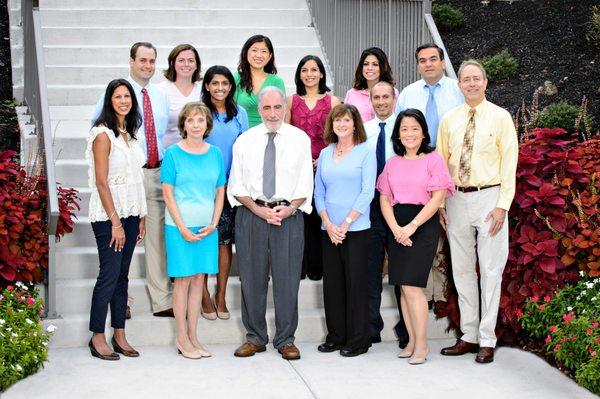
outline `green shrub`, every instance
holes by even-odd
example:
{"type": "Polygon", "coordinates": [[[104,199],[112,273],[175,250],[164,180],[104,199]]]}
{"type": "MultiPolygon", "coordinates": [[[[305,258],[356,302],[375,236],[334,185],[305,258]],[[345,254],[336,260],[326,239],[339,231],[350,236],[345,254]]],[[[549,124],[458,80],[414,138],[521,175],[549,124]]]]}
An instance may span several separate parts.
{"type": "Polygon", "coordinates": [[[37,371],[47,359],[48,353],[47,344],[54,326],[49,326],[47,331],[44,331],[40,320],[40,315],[42,308],[42,300],[35,289],[19,282],[14,285],[8,285],[0,294],[0,393],[17,381],[37,371]]]}
{"type": "Polygon", "coordinates": [[[432,9],[432,15],[437,26],[441,31],[450,31],[462,26],[464,19],[463,13],[459,10],[449,4],[433,4],[432,9]]]}
{"type": "Polygon", "coordinates": [[[593,278],[584,277],[577,284],[569,285],[558,291],[554,298],[547,296],[543,298],[531,297],[526,303],[524,312],[520,314],[521,326],[535,338],[544,339],[544,348],[547,354],[555,359],[559,368],[566,368],[574,372],[576,379],[580,384],[596,394],[600,394],[600,363],[598,359],[600,352],[600,277],[593,278]]]}
{"type": "MultiPolygon", "coordinates": [[[[576,126],[576,121],[577,121],[581,111],[580,107],[570,104],[565,100],[551,104],[542,110],[539,120],[539,127],[556,128],[562,128],[568,131],[573,131],[578,130],[582,126],[576,126]]],[[[587,122],[589,125],[589,116],[587,122]]]]}
{"type": "Polygon", "coordinates": [[[517,62],[506,49],[493,56],[484,58],[481,63],[485,70],[489,81],[494,83],[506,80],[516,72],[518,66],[517,62]]]}
{"type": "Polygon", "coordinates": [[[588,34],[587,36],[590,41],[594,43],[600,48],[600,4],[592,7],[591,11],[592,15],[588,24],[588,34]]]}

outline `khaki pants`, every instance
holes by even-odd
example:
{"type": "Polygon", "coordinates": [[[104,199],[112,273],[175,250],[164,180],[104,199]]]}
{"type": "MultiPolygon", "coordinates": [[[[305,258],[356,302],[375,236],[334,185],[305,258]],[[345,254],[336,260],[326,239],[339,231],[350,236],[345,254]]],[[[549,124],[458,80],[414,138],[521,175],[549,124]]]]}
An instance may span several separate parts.
{"type": "Polygon", "coordinates": [[[486,347],[495,347],[496,343],[495,329],[499,308],[502,274],[507,261],[509,248],[508,235],[508,220],[506,219],[501,230],[491,238],[488,233],[491,221],[484,220],[490,211],[496,207],[499,195],[499,186],[478,191],[466,193],[458,191],[446,201],[448,220],[447,230],[450,248],[454,281],[457,289],[460,314],[460,327],[463,334],[462,340],[486,347]],[[480,278],[479,285],[475,266],[479,261],[480,278]],[[479,294],[481,298],[481,318],[479,318],[479,294]]]}
{"type": "Polygon", "coordinates": [[[144,241],[146,269],[146,283],[150,296],[152,304],[152,311],[156,313],[167,309],[172,308],[172,299],[171,284],[166,272],[166,257],[164,237],[165,209],[165,204],[162,195],[162,186],[160,182],[160,168],[153,169],[143,169],[144,173],[144,182],[147,204],[146,229],[146,236],[144,241]]]}

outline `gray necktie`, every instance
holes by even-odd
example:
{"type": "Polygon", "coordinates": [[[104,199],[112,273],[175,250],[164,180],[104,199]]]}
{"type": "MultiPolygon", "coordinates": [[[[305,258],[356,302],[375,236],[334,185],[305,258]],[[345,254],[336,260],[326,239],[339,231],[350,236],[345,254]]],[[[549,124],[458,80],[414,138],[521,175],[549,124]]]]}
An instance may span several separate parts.
{"type": "Polygon", "coordinates": [[[263,193],[266,198],[269,199],[273,197],[275,193],[276,183],[276,171],[275,167],[276,157],[276,149],[274,141],[275,135],[278,133],[274,132],[268,132],[268,142],[265,149],[263,167],[263,193]]]}

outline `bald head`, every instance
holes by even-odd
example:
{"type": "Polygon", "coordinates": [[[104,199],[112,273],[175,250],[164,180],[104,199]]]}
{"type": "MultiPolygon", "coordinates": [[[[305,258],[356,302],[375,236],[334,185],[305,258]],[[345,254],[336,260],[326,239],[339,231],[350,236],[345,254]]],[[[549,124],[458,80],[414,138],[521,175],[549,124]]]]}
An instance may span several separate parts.
{"type": "Polygon", "coordinates": [[[372,105],[379,120],[384,120],[390,117],[393,113],[395,96],[394,95],[394,86],[389,83],[384,81],[380,81],[371,88],[370,96],[372,105]]]}

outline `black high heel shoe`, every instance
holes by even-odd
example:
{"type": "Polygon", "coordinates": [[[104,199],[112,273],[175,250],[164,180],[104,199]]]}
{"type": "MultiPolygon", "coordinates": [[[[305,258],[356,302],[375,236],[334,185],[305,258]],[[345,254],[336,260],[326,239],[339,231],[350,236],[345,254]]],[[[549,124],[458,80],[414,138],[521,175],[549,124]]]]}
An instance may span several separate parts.
{"type": "Polygon", "coordinates": [[[90,339],[88,346],[89,346],[92,357],[96,357],[102,360],[108,360],[112,361],[121,359],[120,358],[120,356],[114,352],[108,355],[103,355],[97,351],[93,344],[92,339],[90,339]]]}
{"type": "Polygon", "coordinates": [[[111,342],[113,346],[115,352],[118,353],[122,354],[127,357],[139,357],[139,352],[133,349],[131,350],[126,350],[121,347],[120,347],[113,335],[111,342]]]}

